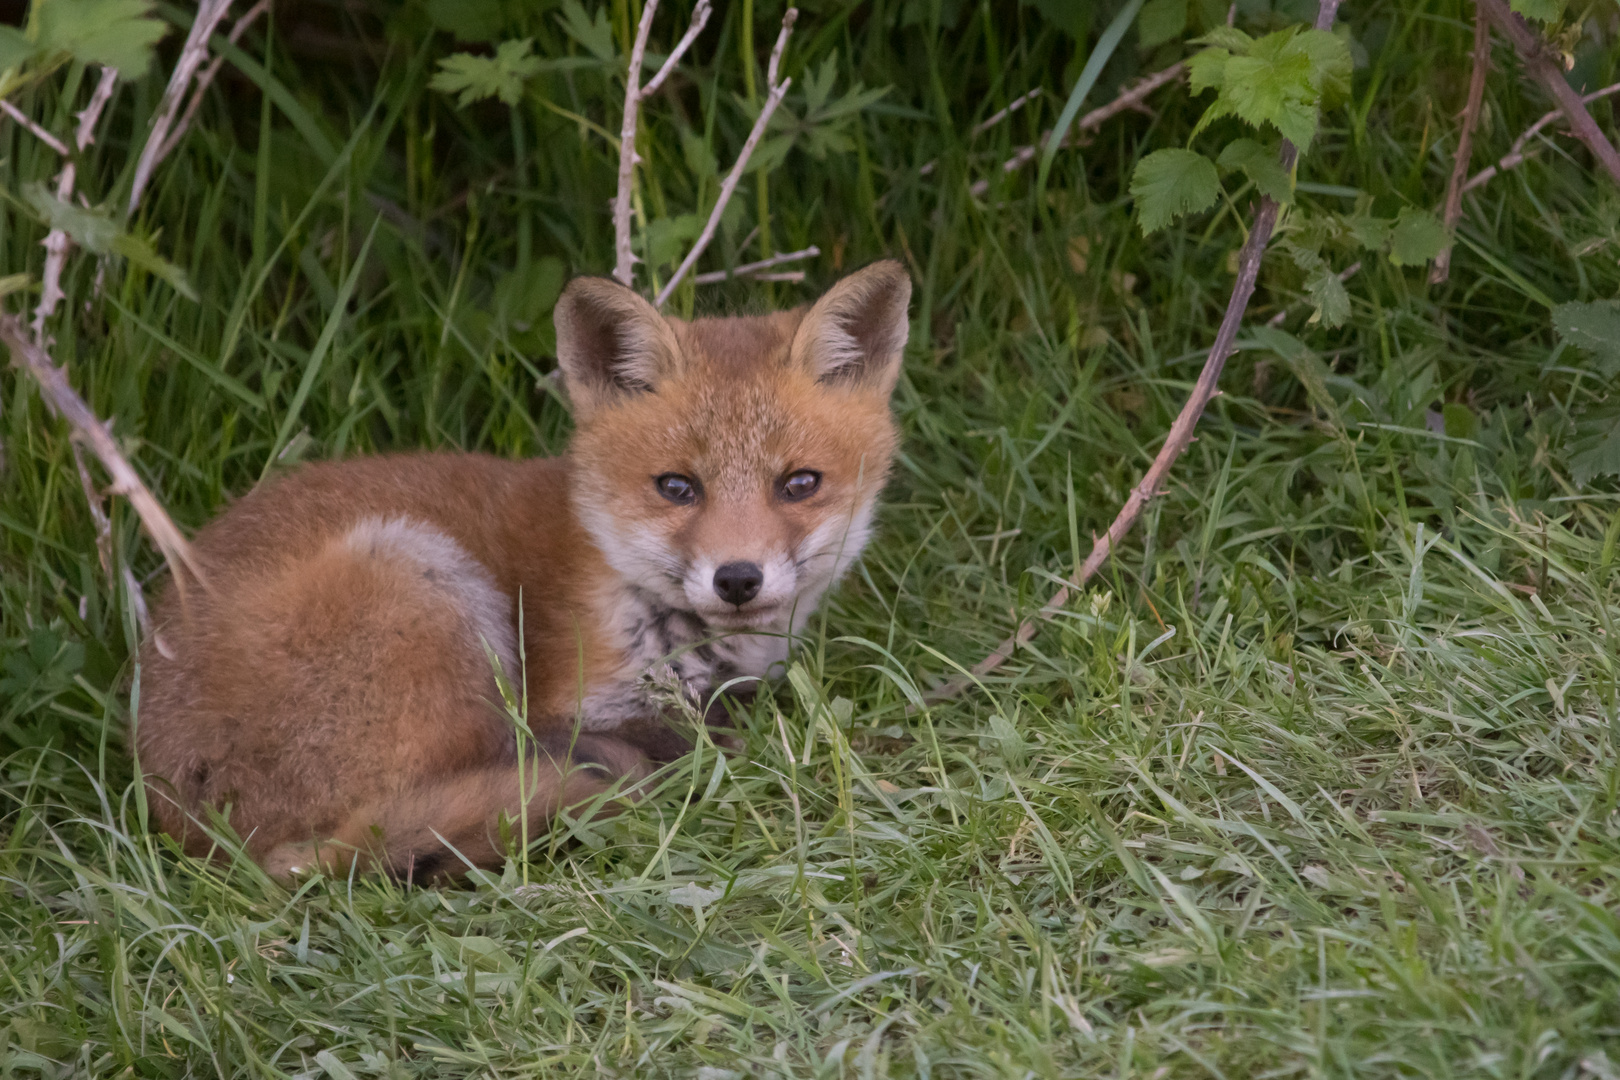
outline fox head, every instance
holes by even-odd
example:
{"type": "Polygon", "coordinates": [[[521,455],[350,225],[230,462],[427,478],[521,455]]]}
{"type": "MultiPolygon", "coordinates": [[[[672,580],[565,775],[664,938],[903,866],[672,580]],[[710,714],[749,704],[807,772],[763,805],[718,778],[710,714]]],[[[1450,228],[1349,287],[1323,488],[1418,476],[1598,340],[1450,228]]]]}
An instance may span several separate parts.
{"type": "Polygon", "coordinates": [[[632,290],[606,278],[576,278],[559,298],[555,314],[559,361],[575,414],[570,490],[575,512],[613,569],[627,581],[722,630],[786,628],[795,613],[800,621],[863,548],[870,534],[873,510],[898,441],[889,405],[908,331],[909,278],[898,263],[884,260],[845,278],[811,306],[760,317],[678,320],[666,318],[632,290]]]}

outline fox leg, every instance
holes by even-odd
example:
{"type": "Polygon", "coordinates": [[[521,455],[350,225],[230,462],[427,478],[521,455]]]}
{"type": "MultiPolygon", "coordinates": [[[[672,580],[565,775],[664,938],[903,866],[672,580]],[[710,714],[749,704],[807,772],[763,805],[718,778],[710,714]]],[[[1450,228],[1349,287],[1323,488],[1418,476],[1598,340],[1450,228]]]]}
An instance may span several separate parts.
{"type": "MultiPolygon", "coordinates": [[[[344,874],[358,862],[360,871],[380,871],[400,880],[419,882],[462,876],[470,867],[497,868],[507,855],[498,833],[501,817],[514,821],[524,812],[537,828],[543,828],[560,810],[587,802],[617,787],[622,796],[632,799],[651,769],[639,749],[616,738],[581,733],[565,744],[532,750],[521,776],[516,763],[478,768],[432,781],[357,810],[323,842],[283,844],[268,852],[260,861],[270,876],[285,880],[310,870],[344,874]]],[[[620,807],[607,802],[594,815],[600,817],[616,813],[620,807]]]]}

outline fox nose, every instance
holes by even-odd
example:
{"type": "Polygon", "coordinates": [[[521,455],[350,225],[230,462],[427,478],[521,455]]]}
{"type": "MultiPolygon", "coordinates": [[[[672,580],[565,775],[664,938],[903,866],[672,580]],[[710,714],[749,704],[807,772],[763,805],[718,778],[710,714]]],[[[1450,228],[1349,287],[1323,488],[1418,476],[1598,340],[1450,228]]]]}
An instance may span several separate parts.
{"type": "Polygon", "coordinates": [[[716,592],[725,602],[739,606],[745,604],[757,595],[763,583],[763,572],[760,566],[751,562],[731,562],[721,566],[715,571],[713,583],[716,592]]]}

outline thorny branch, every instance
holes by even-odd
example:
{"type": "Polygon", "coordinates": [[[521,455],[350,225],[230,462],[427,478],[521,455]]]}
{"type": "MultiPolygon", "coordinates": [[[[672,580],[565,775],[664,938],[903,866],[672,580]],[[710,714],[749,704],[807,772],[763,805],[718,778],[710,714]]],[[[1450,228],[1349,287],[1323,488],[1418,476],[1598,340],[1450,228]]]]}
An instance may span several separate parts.
{"type": "MultiPolygon", "coordinates": [[[[1073,126],[1074,134],[1065,140],[1064,146],[1074,145],[1080,133],[1097,129],[1106,121],[1121,112],[1144,107],[1144,99],[1166,84],[1179,80],[1186,74],[1186,64],[1180,62],[1144,78],[1122,92],[1112,101],[1085,114],[1073,126]]],[[[1050,132],[1043,134],[1041,144],[1020,147],[1001,167],[1003,172],[1012,173],[1034,161],[1050,132]]],[[[970,192],[976,197],[981,197],[989,191],[989,180],[980,180],[971,185],[970,192]]],[[[931,162],[923,169],[928,170],[935,163],[931,162]]]]}
{"type": "MultiPolygon", "coordinates": [[[[46,331],[46,324],[58,304],[65,296],[60,284],[71,242],[64,230],[56,228],[50,230],[42,244],[47,253],[43,270],[41,296],[35,310],[32,326],[35,341],[44,347],[50,344],[46,331]]],[[[82,152],[93,142],[97,124],[115,89],[118,76],[116,69],[105,66],[87,107],[77,114],[78,124],[74,139],[77,150],[82,152]]],[[[69,202],[76,182],[76,164],[63,146],[62,153],[66,159],[57,180],[56,197],[59,202],[69,202]]]]}
{"type": "Polygon", "coordinates": [[[1573,132],[1587,147],[1615,183],[1620,185],[1620,152],[1604,134],[1587,110],[1581,97],[1567,82],[1561,56],[1519,16],[1512,12],[1506,0],[1476,0],[1477,11],[1511,42],[1521,58],[1527,72],[1548,90],[1567,119],[1573,132]]]}
{"type": "Polygon", "coordinates": [[[0,98],[0,109],[15,122],[27,130],[48,147],[64,158],[70,154],[67,146],[8,100],[0,98]]]}
{"type": "Polygon", "coordinates": [[[178,114],[192,79],[208,55],[207,43],[229,8],[230,0],[202,0],[149,132],[136,166],[127,212],[133,216],[155,169],[167,151],[168,136],[178,114]]]}
{"type": "MultiPolygon", "coordinates": [[[[1513,143],[1508,154],[1495,163],[1482,169],[1469,178],[1462,191],[1466,193],[1487,183],[1497,175],[1517,167],[1525,162],[1529,156],[1525,149],[1526,145],[1551,123],[1565,115],[1561,108],[1555,108],[1546,113],[1520,135],[1513,143]]],[[[1620,83],[1616,83],[1597,91],[1584,95],[1581,99],[1583,105],[1588,105],[1596,101],[1620,92],[1620,83]]]]}
{"type": "Polygon", "coordinates": [[[101,461],[112,478],[111,493],[127,497],[168,564],[177,586],[183,589],[187,580],[183,570],[195,581],[204,582],[202,571],[190,544],[116,444],[110,433],[71,385],[64,370],[54,364],[46,351],[29,339],[18,316],[0,314],[0,342],[9,348],[14,365],[30,374],[38,384],[50,408],[68,422],[76,438],[85,442],[101,461]]]}
{"type": "Polygon", "coordinates": [[[618,181],[613,213],[616,255],[614,277],[627,287],[633,284],[634,264],[630,219],[635,166],[639,161],[635,148],[641,100],[657,89],[689,48],[708,21],[711,11],[709,0],[700,0],[694,11],[692,23],[661,68],[643,88],[640,81],[647,43],[659,0],[646,0],[629,59],[626,89],[619,140],[619,160],[618,181]]]}
{"type": "Polygon", "coordinates": [[[804,249],[789,253],[779,253],[762,260],[737,266],[729,271],[717,271],[696,275],[693,280],[698,285],[716,284],[733,278],[746,277],[764,278],[763,272],[784,264],[817,257],[822,253],[817,245],[812,245],[804,249]]]}
{"type": "MultiPolygon", "coordinates": [[[[1210,400],[1218,393],[1218,383],[1224,364],[1235,349],[1235,341],[1257,282],[1262,259],[1277,217],[1278,204],[1269,197],[1263,197],[1238,261],[1238,273],[1222,322],[1191,395],[1173,423],[1165,441],[1141,482],[1134,488],[1106,533],[1095,541],[1091,554],[1034,616],[1021,621],[1014,633],[971,669],[971,676],[952,677],[924,697],[931,704],[954,698],[973,683],[974,679],[995,670],[1034,636],[1041,622],[1051,620],[1066,604],[1073,590],[1079,589],[1101,567],[1134,524],[1149,501],[1158,493],[1173,464],[1192,441],[1197,424],[1210,400]]],[[[1321,0],[1315,27],[1325,31],[1333,26],[1340,0],[1321,0]]],[[[1291,171],[1298,155],[1297,149],[1285,139],[1280,156],[1284,172],[1291,171]]]]}
{"type": "MultiPolygon", "coordinates": [[[[183,116],[163,144],[157,155],[158,162],[165,159],[178,147],[194,118],[209,88],[221,69],[226,57],[218,54],[198,78],[183,116]]],[[[226,38],[232,45],[236,44],[253,22],[270,10],[271,0],[260,0],[237,21],[226,38]]]]}
{"type": "Polygon", "coordinates": [[[724,182],[717,201],[697,240],[683,261],[655,298],[655,305],[662,307],[711,242],[723,214],[771,118],[783,99],[792,82],[791,78],[779,78],[780,63],[798,13],[797,8],[789,8],[783,18],[781,28],[769,60],[767,75],[768,95],[731,171],[724,182]]]}
{"type": "MultiPolygon", "coordinates": [[[[1448,236],[1454,231],[1461,214],[1464,186],[1471,159],[1473,134],[1479,119],[1487,76],[1490,68],[1490,42],[1489,27],[1483,11],[1476,7],[1472,71],[1453,166],[1443,206],[1442,219],[1448,236]]],[[[1435,259],[1429,275],[1429,283],[1437,285],[1445,282],[1449,276],[1452,248],[1448,245],[1435,259]]]]}

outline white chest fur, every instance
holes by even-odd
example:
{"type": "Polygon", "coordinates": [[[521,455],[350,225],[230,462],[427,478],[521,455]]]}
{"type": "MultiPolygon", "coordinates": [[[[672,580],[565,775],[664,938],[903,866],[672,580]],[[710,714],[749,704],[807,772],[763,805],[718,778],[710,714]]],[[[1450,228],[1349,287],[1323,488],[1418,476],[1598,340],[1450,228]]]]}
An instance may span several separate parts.
{"type": "Polygon", "coordinates": [[[604,628],[621,649],[625,663],[612,680],[589,691],[581,703],[583,726],[589,730],[607,730],[627,720],[642,719],[661,711],[672,698],[681,698],[701,713],[712,693],[733,679],[755,680],[779,675],[790,650],[792,631],[802,624],[809,611],[792,621],[796,624],[742,632],[721,631],[707,625],[695,615],[669,607],[647,591],[628,586],[603,605],[604,628]]]}

